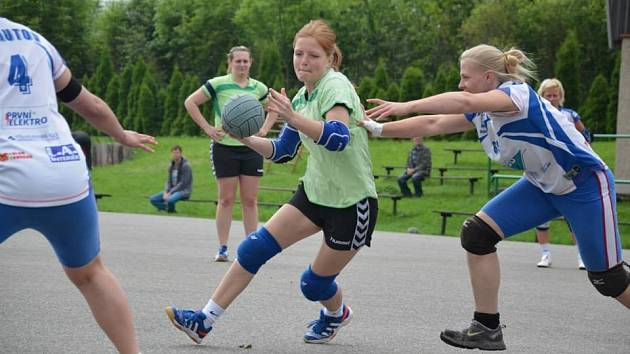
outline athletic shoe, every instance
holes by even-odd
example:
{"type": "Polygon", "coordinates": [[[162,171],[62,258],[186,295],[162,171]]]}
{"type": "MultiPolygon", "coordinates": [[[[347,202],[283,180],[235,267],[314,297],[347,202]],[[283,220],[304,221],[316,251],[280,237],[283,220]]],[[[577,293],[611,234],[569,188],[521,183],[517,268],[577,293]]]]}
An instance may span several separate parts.
{"type": "Polygon", "coordinates": [[[326,316],[323,310],[320,310],[320,318],[309,323],[307,331],[304,336],[304,341],[307,343],[324,343],[328,342],[334,338],[341,327],[345,326],[351,321],[353,312],[349,306],[343,304],[343,309],[342,316],[336,317],[326,316]]]}
{"type": "Polygon", "coordinates": [[[495,329],[490,329],[485,326],[476,320],[473,320],[470,326],[462,331],[458,331],[446,329],[439,335],[442,341],[450,345],[461,348],[473,349],[477,348],[483,350],[505,350],[506,348],[502,334],[502,325],[495,329]]]}
{"type": "Polygon", "coordinates": [[[228,256],[227,246],[225,245],[222,246],[221,245],[214,259],[215,262],[225,262],[229,261],[228,256]]]}
{"type": "Polygon", "coordinates": [[[546,268],[551,266],[551,254],[549,253],[543,253],[541,259],[537,264],[537,268],[538,267],[546,268]]]}
{"type": "Polygon", "coordinates": [[[191,310],[179,309],[170,306],[165,309],[167,315],[175,327],[188,335],[195,343],[200,344],[205,336],[212,330],[212,327],[205,327],[204,322],[207,316],[200,311],[195,312],[191,310]]]}

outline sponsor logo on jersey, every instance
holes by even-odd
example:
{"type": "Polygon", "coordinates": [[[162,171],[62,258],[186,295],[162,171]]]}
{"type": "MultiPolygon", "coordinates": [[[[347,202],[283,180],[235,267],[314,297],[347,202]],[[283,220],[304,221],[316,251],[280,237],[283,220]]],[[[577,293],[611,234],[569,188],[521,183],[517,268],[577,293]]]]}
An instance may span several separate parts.
{"type": "Polygon", "coordinates": [[[12,129],[35,129],[47,126],[49,121],[48,117],[43,115],[38,114],[34,111],[30,110],[28,111],[8,111],[3,115],[2,123],[4,128],[12,129]]]}
{"type": "Polygon", "coordinates": [[[76,161],[80,160],[80,156],[76,148],[71,144],[65,144],[67,145],[51,146],[46,147],[46,151],[50,158],[51,162],[56,163],[63,162],[76,161]]]}
{"type": "Polygon", "coordinates": [[[519,151],[518,153],[514,155],[511,159],[507,161],[506,165],[511,168],[519,170],[523,170],[525,169],[521,152],[519,151]]]}
{"type": "Polygon", "coordinates": [[[31,159],[33,156],[27,152],[23,151],[13,151],[9,152],[0,152],[0,162],[5,162],[10,160],[14,160],[31,159]]]}
{"type": "Polygon", "coordinates": [[[50,133],[36,134],[20,134],[10,135],[7,139],[10,141],[22,142],[43,141],[53,141],[59,139],[59,134],[55,132],[50,133]]]}

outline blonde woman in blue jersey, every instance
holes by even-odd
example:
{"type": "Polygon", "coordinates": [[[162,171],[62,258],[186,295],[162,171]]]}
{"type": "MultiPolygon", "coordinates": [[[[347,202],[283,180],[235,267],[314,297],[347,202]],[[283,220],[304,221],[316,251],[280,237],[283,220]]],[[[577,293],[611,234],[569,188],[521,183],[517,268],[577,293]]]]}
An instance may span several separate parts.
{"type": "Polygon", "coordinates": [[[273,140],[260,137],[249,137],[240,141],[274,162],[287,162],[295,156],[301,143],[309,152],[306,170],[297,191],[288,204],[283,205],[264,226],[249,234],[241,243],[237,251],[237,259],[231,266],[205,307],[200,311],[185,310],[169,307],[165,310],[173,324],[198,344],[204,338],[224,311],[248,285],[263,264],[284,249],[303,239],[322,231],[324,236],[318,254],[302,275],[299,283],[303,294],[308,300],[320,302],[323,306],[317,319],[311,322],[303,338],[306,343],[325,343],[334,338],[340,328],[348,324],[352,317],[352,310],[343,300],[342,292],[335,279],[364,244],[369,247],[378,212],[375,186],[370,161],[366,131],[357,125],[364,118],[361,103],[350,81],[338,71],[342,56],[336,45],[336,36],[325,22],[317,20],[309,22],[295,35],[293,62],[296,76],[305,85],[291,101],[283,94],[271,90],[269,110],[287,122],[278,138],[273,140]]]}
{"type": "MultiPolygon", "coordinates": [[[[250,77],[250,69],[253,62],[249,48],[242,46],[232,47],[227,56],[227,75],[213,78],[209,80],[186,99],[184,104],[190,116],[195,122],[212,140],[210,147],[210,155],[213,171],[217,181],[218,188],[218,200],[216,212],[216,225],[219,242],[219,248],[214,260],[218,262],[228,261],[228,241],[237,189],[239,189],[245,233],[248,234],[255,230],[258,224],[257,199],[260,178],[263,174],[263,159],[259,154],[235,139],[225,135],[221,127],[221,113],[224,106],[230,99],[238,95],[252,95],[262,102],[266,101],[268,89],[263,83],[250,77]],[[198,107],[208,101],[212,103],[213,120],[214,126],[208,123],[198,107]]],[[[268,124],[274,122],[273,118],[266,121],[264,129],[268,130],[268,124]]]]}
{"type": "MultiPolygon", "coordinates": [[[[19,231],[30,228],[40,232],[50,243],[67,276],[83,295],[96,321],[120,353],[137,354],[139,350],[127,297],[115,276],[105,266],[101,256],[97,208],[86,164],[86,157],[72,136],[68,124],[57,108],[59,100],[80,115],[94,127],[110,136],[120,144],[152,152],[151,144],[156,143],[153,137],[123,129],[108,105],[80,84],[73,76],[60,54],[51,43],[38,33],[23,25],[0,17],[0,133],[0,244],[19,231]]],[[[7,311],[3,319],[8,322],[24,321],[24,315],[16,311],[7,311]]],[[[45,313],[37,316],[38,328],[55,319],[47,319],[45,313]]],[[[50,295],[42,288],[41,296],[50,295]]],[[[72,351],[72,344],[68,342],[68,349],[72,351]]],[[[11,286],[4,281],[3,287],[11,286]]]]}
{"type": "Polygon", "coordinates": [[[568,220],[575,235],[591,282],[601,294],[615,298],[630,309],[630,276],[621,255],[620,235],[617,226],[614,181],[612,173],[577,130],[549,101],[543,99],[525,82],[532,77],[533,64],[520,50],[512,49],[505,52],[488,45],[480,45],[464,51],[460,58],[460,89],[464,92],[450,92],[404,103],[389,102],[378,99],[367,100],[377,106],[367,111],[368,118],[378,119],[392,115],[405,115],[413,112],[431,114],[383,124],[370,119],[364,121],[365,128],[376,136],[399,137],[428,136],[466,131],[474,128],[487,155],[493,160],[516,169],[524,170],[524,177],[487,203],[478,213],[464,222],[461,233],[461,243],[466,252],[475,303],[474,319],[470,326],[462,331],[446,330],[441,333],[441,339],[452,346],[490,350],[505,350],[498,312],[498,294],[500,279],[499,262],[495,246],[502,239],[530,229],[546,221],[562,215],[568,220]]]}

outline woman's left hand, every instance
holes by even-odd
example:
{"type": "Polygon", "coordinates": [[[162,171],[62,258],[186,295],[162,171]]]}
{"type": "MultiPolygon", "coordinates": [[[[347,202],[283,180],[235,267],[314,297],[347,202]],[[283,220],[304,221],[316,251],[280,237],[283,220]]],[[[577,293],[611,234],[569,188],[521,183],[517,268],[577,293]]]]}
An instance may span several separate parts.
{"type": "Polygon", "coordinates": [[[291,102],[286,93],[286,91],[283,87],[280,92],[275,91],[274,89],[270,89],[269,102],[267,109],[270,112],[276,113],[280,118],[284,120],[290,124],[294,117],[294,113],[291,102]]]}

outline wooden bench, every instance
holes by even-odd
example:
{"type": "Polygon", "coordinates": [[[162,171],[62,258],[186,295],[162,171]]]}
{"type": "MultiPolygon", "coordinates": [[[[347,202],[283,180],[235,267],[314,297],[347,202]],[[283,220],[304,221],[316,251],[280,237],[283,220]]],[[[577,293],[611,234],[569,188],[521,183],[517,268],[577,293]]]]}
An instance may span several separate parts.
{"type": "Polygon", "coordinates": [[[110,197],[112,196],[111,194],[101,193],[95,193],[94,195],[96,200],[98,200],[106,197],[110,197]]]}
{"type": "Polygon", "coordinates": [[[463,176],[439,176],[441,177],[436,177],[434,178],[439,178],[440,182],[440,186],[444,184],[444,180],[468,180],[469,182],[469,189],[470,195],[474,195],[474,187],[475,183],[481,179],[483,177],[463,176]]]}
{"type": "Polygon", "coordinates": [[[392,208],[392,215],[395,216],[397,215],[397,203],[401,198],[402,200],[402,195],[397,194],[383,193],[378,193],[378,197],[381,198],[389,198],[391,199],[393,203],[392,208]]]}
{"type": "Polygon", "coordinates": [[[446,148],[443,150],[447,151],[451,151],[453,153],[454,157],[454,163],[456,166],[458,159],[458,155],[462,153],[463,152],[481,152],[485,151],[483,149],[473,148],[446,148]]]}
{"type": "Polygon", "coordinates": [[[455,166],[451,167],[439,167],[437,168],[439,172],[441,177],[449,170],[466,171],[489,171],[491,175],[493,175],[497,173],[502,169],[496,168],[491,168],[489,169],[485,167],[466,167],[455,166]]]}
{"type": "Polygon", "coordinates": [[[445,235],[446,226],[447,220],[450,217],[454,215],[467,216],[471,216],[475,214],[475,212],[468,212],[454,211],[436,210],[431,211],[434,213],[440,214],[442,218],[440,235],[445,235]]]}

